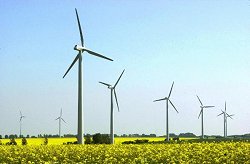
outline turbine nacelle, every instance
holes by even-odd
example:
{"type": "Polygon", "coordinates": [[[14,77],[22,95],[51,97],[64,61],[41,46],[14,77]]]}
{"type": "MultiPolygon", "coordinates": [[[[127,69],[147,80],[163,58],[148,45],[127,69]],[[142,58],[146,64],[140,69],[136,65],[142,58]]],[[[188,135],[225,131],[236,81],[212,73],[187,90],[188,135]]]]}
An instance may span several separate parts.
{"type": "Polygon", "coordinates": [[[74,50],[79,51],[85,50],[83,49],[85,48],[80,45],[75,45],[74,48],[74,50]]]}

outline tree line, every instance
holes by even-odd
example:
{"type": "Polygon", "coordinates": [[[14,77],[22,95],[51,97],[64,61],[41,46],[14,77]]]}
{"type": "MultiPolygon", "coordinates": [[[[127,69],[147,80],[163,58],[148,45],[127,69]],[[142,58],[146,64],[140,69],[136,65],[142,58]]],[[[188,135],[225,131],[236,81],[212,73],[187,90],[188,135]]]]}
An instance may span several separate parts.
{"type": "MultiPolygon", "coordinates": [[[[59,138],[60,136],[57,133],[56,135],[50,134],[38,134],[37,136],[31,135],[27,134],[29,135],[24,136],[24,135],[11,134],[9,135],[3,135],[5,136],[0,135],[0,139],[4,139],[19,138],[59,138]]],[[[118,135],[116,134],[113,136],[118,137],[157,137],[157,135],[155,134],[126,134],[118,135]]],[[[195,134],[191,133],[180,133],[179,135],[173,134],[175,133],[170,133],[170,137],[198,137],[195,134]]],[[[74,134],[65,134],[61,137],[68,138],[73,138],[77,136],[74,134]]],[[[86,134],[83,136],[88,137],[93,137],[95,134],[86,134]]],[[[166,137],[164,136],[158,136],[161,137],[166,137]]],[[[101,133],[96,133],[96,134],[100,134],[101,133]]]]}

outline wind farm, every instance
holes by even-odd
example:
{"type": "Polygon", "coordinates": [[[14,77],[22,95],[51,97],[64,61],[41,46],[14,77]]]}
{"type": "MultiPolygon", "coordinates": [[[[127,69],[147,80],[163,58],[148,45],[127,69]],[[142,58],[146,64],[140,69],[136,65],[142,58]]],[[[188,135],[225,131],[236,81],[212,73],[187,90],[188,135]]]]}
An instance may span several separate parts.
{"type": "Polygon", "coordinates": [[[63,77],[64,78],[76,62],[78,61],[78,134],[77,132],[78,140],[78,144],[84,144],[83,135],[83,114],[82,103],[83,105],[82,98],[82,55],[84,51],[88,52],[90,54],[98,57],[103,58],[107,60],[113,61],[113,60],[102,55],[86,48],[84,46],[84,40],[82,31],[79,18],[77,11],[77,9],[75,9],[76,14],[77,18],[78,25],[80,36],[81,41],[81,45],[75,45],[74,50],[78,51],[78,55],[75,58],[70,66],[66,72],[63,77]]]}
{"type": "Polygon", "coordinates": [[[86,1],[77,1],[71,2],[27,2],[5,1],[0,6],[1,32],[0,45],[0,110],[1,114],[0,123],[0,163],[250,163],[250,157],[249,100],[248,102],[250,82],[249,71],[249,34],[248,24],[249,7],[248,2],[220,1],[216,2],[196,1],[160,1],[156,3],[152,1],[125,1],[117,2],[108,0],[104,2],[86,1]],[[72,54],[72,49],[77,52],[72,54]]]}

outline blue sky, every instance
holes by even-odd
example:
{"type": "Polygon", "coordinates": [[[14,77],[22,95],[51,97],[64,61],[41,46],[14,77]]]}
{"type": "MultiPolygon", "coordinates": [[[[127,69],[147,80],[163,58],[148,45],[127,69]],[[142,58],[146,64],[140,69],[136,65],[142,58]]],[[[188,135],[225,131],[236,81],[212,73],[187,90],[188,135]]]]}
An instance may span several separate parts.
{"type": "Polygon", "coordinates": [[[73,60],[77,52],[73,50],[74,45],[80,43],[80,39],[77,24],[74,8],[77,8],[83,30],[85,41],[85,46],[115,60],[110,62],[85,53],[83,57],[84,69],[84,133],[109,133],[110,99],[110,93],[108,89],[97,82],[102,81],[114,84],[123,69],[126,69],[124,75],[118,85],[117,90],[120,108],[120,112],[115,111],[115,133],[119,134],[130,133],[155,133],[159,135],[165,134],[165,102],[153,103],[153,100],[166,96],[169,91],[172,81],[176,81],[171,98],[178,110],[178,115],[171,107],[169,114],[170,132],[178,134],[182,132],[192,132],[200,136],[201,122],[197,119],[200,109],[196,95],[200,96],[204,104],[217,106],[215,108],[206,110],[204,114],[205,128],[205,134],[223,134],[223,117],[216,117],[224,107],[224,102],[227,101],[229,114],[235,114],[234,120],[228,120],[228,134],[238,134],[249,133],[250,103],[250,75],[249,35],[250,29],[249,8],[250,2],[246,0],[235,1],[155,1],[151,0],[127,1],[28,1],[24,2],[14,0],[0,2],[0,18],[1,22],[0,39],[0,110],[1,114],[0,125],[0,134],[8,134],[19,133],[19,108],[26,117],[23,122],[23,133],[33,135],[48,133],[58,134],[58,124],[54,119],[58,117],[61,108],[63,108],[63,117],[67,123],[62,126],[62,133],[76,133],[77,127],[77,66],[73,68],[65,79],[61,78],[73,60]]]}

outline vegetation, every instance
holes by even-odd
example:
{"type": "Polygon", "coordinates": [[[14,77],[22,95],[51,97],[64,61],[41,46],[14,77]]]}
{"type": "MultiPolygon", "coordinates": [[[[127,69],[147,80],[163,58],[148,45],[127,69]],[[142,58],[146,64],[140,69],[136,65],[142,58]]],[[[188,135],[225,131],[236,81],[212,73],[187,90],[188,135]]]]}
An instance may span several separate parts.
{"type": "Polygon", "coordinates": [[[28,143],[26,138],[22,138],[22,145],[27,145],[28,143]]]}
{"type": "Polygon", "coordinates": [[[45,162],[54,163],[129,163],[250,163],[250,143],[242,142],[222,142],[218,143],[213,142],[209,143],[194,143],[158,144],[148,144],[126,145],[119,144],[111,145],[104,144],[92,145],[30,145],[24,146],[20,145],[14,146],[6,146],[0,145],[0,161],[3,163],[47,163],[45,162]]]}
{"type": "Polygon", "coordinates": [[[100,144],[109,144],[110,142],[110,138],[108,134],[102,134],[98,133],[94,135],[93,136],[92,138],[93,140],[94,141],[89,143],[100,144]]]}

